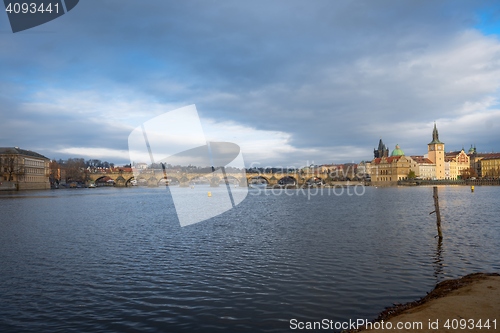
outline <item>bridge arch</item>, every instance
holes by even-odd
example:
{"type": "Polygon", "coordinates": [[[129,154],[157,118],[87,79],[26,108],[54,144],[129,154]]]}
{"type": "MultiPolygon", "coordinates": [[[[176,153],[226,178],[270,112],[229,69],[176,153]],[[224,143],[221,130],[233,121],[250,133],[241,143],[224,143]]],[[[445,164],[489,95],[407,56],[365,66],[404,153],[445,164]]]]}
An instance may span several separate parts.
{"type": "Polygon", "coordinates": [[[226,176],[226,177],[220,180],[220,183],[224,183],[225,184],[226,182],[226,180],[229,185],[240,185],[240,181],[237,177],[229,175],[226,176]]]}
{"type": "Polygon", "coordinates": [[[313,176],[306,179],[305,184],[309,186],[323,186],[326,184],[324,180],[320,177],[316,176],[313,176]]]}
{"type": "MultiPolygon", "coordinates": [[[[125,186],[127,187],[132,186],[132,181],[136,180],[135,177],[131,176],[133,177],[128,178],[125,182],[125,186]]],[[[137,183],[136,184],[137,186],[137,183]]]]}
{"type": "Polygon", "coordinates": [[[195,177],[190,180],[190,184],[192,185],[199,186],[209,186],[210,184],[210,179],[207,177],[203,175],[201,175],[195,177]]]}
{"type": "Polygon", "coordinates": [[[175,186],[180,184],[180,180],[177,177],[167,176],[167,180],[168,186],[175,186]]]}
{"type": "Polygon", "coordinates": [[[220,178],[216,176],[212,176],[214,177],[210,178],[210,186],[213,187],[218,187],[223,179],[220,178]]]}
{"type": "Polygon", "coordinates": [[[298,180],[294,177],[288,175],[279,179],[277,183],[278,185],[286,187],[289,186],[294,186],[298,185],[298,180]]]}
{"type": "Polygon", "coordinates": [[[96,186],[114,186],[115,182],[115,180],[110,177],[108,176],[110,175],[104,175],[102,176],[97,178],[95,181],[96,186]]]}
{"type": "Polygon", "coordinates": [[[110,179],[112,178],[106,175],[103,176],[99,177],[95,180],[95,182],[99,182],[108,181],[106,180],[110,179]]]}
{"type": "Polygon", "coordinates": [[[140,175],[140,176],[136,178],[137,182],[137,185],[140,186],[147,186],[148,181],[145,176],[140,175]]]}
{"type": "Polygon", "coordinates": [[[147,180],[147,186],[151,187],[155,187],[159,185],[158,184],[159,180],[156,177],[152,176],[147,180]]]}
{"type": "Polygon", "coordinates": [[[270,179],[261,175],[253,175],[255,176],[251,176],[247,177],[247,183],[250,184],[255,184],[261,182],[265,182],[266,184],[270,184],[270,179]]]}

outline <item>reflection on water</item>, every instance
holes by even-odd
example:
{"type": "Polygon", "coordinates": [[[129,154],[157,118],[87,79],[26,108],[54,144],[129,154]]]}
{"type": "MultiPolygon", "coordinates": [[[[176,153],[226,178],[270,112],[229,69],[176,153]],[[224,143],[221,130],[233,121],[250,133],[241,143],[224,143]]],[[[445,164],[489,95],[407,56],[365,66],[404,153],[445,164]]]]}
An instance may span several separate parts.
{"type": "Polygon", "coordinates": [[[442,238],[436,237],[437,241],[437,245],[436,252],[433,263],[434,263],[435,270],[434,272],[434,276],[438,283],[443,274],[443,270],[444,270],[443,266],[442,251],[442,238]]]}
{"type": "MultiPolygon", "coordinates": [[[[269,191],[254,191],[236,208],[207,221],[183,228],[179,225],[168,190],[164,188],[108,188],[0,193],[0,268],[0,332],[76,332],[89,331],[112,332],[138,331],[159,332],[223,331],[232,332],[282,332],[288,330],[290,318],[307,321],[327,319],[340,321],[361,318],[373,318],[391,303],[412,301],[425,295],[437,281],[480,271],[499,272],[500,215],[497,203],[500,187],[477,187],[475,193],[464,187],[441,187],[439,191],[444,240],[440,243],[436,237],[435,216],[427,214],[433,210],[432,187],[412,188],[367,188],[363,195],[313,195],[293,190],[275,196],[269,191]]],[[[204,187],[185,191],[207,191],[204,187]]]]}

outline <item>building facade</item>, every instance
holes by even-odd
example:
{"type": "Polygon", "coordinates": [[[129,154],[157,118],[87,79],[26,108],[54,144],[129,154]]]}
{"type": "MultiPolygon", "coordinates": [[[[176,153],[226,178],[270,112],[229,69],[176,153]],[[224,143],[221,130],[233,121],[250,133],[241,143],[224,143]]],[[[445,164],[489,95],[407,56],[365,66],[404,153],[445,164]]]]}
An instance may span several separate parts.
{"type": "MultiPolygon", "coordinates": [[[[385,184],[395,184],[401,180],[406,180],[413,172],[416,178],[425,179],[445,179],[447,174],[445,171],[445,144],[439,140],[439,134],[435,123],[432,135],[432,140],[428,145],[427,154],[423,156],[406,156],[398,144],[388,157],[387,149],[381,139],[379,143],[379,149],[374,150],[374,159],[371,163],[371,179],[373,183],[385,184]]],[[[463,150],[459,153],[452,157],[458,161],[466,160],[462,167],[468,166],[469,162],[467,155],[463,150]]],[[[458,166],[454,164],[454,173],[458,172],[458,166]]]]}
{"type": "Polygon", "coordinates": [[[435,177],[432,178],[441,179],[445,179],[445,155],[444,151],[445,147],[445,144],[439,140],[439,136],[436,124],[434,126],[432,137],[432,141],[428,145],[428,159],[435,164],[435,177]]]}
{"type": "Polygon", "coordinates": [[[374,149],[374,159],[370,162],[362,162],[359,167],[363,172],[371,175],[371,179],[374,184],[387,185],[396,184],[398,180],[403,180],[407,179],[414,174],[417,179],[430,180],[453,180],[473,178],[487,178],[500,179],[500,153],[478,153],[474,144],[467,152],[463,148],[459,151],[445,152],[445,144],[439,140],[439,134],[436,124],[434,123],[431,142],[427,144],[427,154],[420,156],[406,156],[398,144],[388,157],[388,150],[380,139],[378,149],[374,149]]]}
{"type": "Polygon", "coordinates": [[[445,179],[456,180],[462,178],[462,173],[467,169],[471,168],[470,158],[465,152],[463,148],[461,151],[458,151],[445,153],[445,179]]]}
{"type": "Polygon", "coordinates": [[[484,178],[492,178],[496,179],[500,178],[500,153],[493,153],[491,154],[484,154],[487,156],[485,156],[480,160],[482,176],[484,178]]]}
{"type": "Polygon", "coordinates": [[[389,156],[389,150],[383,142],[381,138],[379,141],[378,148],[376,149],[374,149],[374,158],[390,157],[389,156]]]}
{"type": "Polygon", "coordinates": [[[371,161],[363,161],[358,164],[357,173],[358,173],[358,177],[367,178],[371,178],[372,169],[371,165],[371,161]]]}
{"type": "Polygon", "coordinates": [[[375,158],[371,163],[371,180],[374,185],[395,185],[400,180],[406,180],[412,168],[412,165],[416,163],[411,157],[405,156],[403,151],[397,144],[395,148],[392,152],[390,157],[375,158]]]}
{"type": "Polygon", "coordinates": [[[21,149],[17,147],[8,147],[4,148],[0,148],[0,181],[3,189],[15,189],[19,190],[36,189],[50,189],[49,174],[49,159],[42,155],[32,151],[21,149]]]}
{"type": "Polygon", "coordinates": [[[395,156],[378,158],[374,159],[371,163],[371,180],[374,185],[396,185],[399,180],[404,180],[408,179],[408,175],[411,169],[412,160],[410,157],[404,156],[395,156]]]}
{"type": "Polygon", "coordinates": [[[419,179],[430,180],[434,178],[435,178],[435,165],[430,159],[425,156],[411,156],[412,160],[413,160],[412,167],[411,169],[415,172],[415,176],[419,179]]]}

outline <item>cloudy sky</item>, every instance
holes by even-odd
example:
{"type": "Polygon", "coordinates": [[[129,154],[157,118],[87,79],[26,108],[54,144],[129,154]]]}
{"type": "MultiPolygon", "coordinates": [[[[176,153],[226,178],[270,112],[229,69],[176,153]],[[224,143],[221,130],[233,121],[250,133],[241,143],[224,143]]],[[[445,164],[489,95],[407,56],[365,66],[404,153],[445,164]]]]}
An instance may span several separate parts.
{"type": "Polygon", "coordinates": [[[96,158],[119,164],[129,163],[128,137],[132,130],[153,117],[195,103],[207,138],[216,141],[231,141],[241,146],[247,165],[278,166],[351,162],[371,159],[380,138],[392,149],[398,143],[407,155],[425,154],[435,120],[447,150],[467,149],[474,143],[481,152],[500,151],[500,6],[493,1],[416,1],[384,0],[371,1],[289,0],[261,1],[197,0],[177,1],[155,0],[82,0],[72,11],[49,23],[18,33],[12,33],[6,14],[0,12],[0,146],[15,146],[39,152],[50,158],[96,158]]]}

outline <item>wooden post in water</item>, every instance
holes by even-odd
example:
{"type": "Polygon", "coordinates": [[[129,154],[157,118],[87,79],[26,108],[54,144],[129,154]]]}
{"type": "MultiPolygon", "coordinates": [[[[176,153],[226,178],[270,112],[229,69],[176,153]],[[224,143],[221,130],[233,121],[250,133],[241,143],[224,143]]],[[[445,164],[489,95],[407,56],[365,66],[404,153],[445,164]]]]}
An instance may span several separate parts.
{"type": "Polygon", "coordinates": [[[438,236],[440,240],[444,237],[442,236],[441,223],[441,219],[439,205],[438,193],[438,189],[437,186],[434,186],[433,189],[433,194],[435,209],[435,211],[430,214],[435,213],[436,213],[437,222],[437,226],[438,236]]]}

